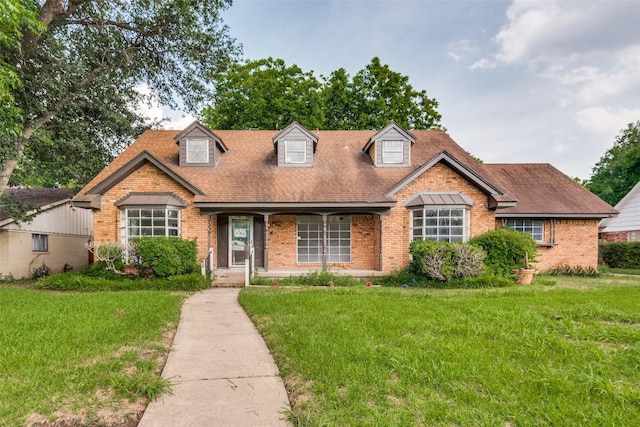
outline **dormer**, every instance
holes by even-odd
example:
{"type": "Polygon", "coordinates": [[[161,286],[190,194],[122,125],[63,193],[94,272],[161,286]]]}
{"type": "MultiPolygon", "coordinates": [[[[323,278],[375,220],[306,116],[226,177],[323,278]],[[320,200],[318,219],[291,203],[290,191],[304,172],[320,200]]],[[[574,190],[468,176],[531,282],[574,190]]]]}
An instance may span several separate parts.
{"type": "Polygon", "coordinates": [[[229,151],[220,138],[214,133],[198,121],[195,121],[173,138],[179,146],[179,165],[186,167],[214,167],[218,162],[222,153],[229,151]]]}
{"type": "Polygon", "coordinates": [[[369,139],[363,150],[369,154],[373,162],[376,167],[406,167],[410,165],[411,145],[417,140],[414,136],[395,122],[392,122],[369,139]]]}
{"type": "Polygon", "coordinates": [[[293,123],[273,137],[274,148],[277,154],[278,167],[313,167],[313,155],[316,150],[319,137],[308,130],[297,122],[293,123]]]}

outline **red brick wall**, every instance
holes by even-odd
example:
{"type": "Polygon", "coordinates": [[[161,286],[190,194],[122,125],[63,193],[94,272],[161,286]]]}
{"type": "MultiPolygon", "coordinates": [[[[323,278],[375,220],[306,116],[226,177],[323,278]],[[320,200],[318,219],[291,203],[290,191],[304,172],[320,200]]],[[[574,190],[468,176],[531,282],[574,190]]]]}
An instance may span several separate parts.
{"type": "MultiPolygon", "coordinates": [[[[198,249],[198,259],[207,257],[207,225],[208,217],[200,215],[199,210],[192,205],[193,195],[182,186],[151,164],[147,163],[110,189],[101,198],[101,210],[94,212],[94,240],[97,244],[120,241],[120,209],[113,204],[132,192],[170,192],[186,201],[189,205],[180,212],[181,221],[181,237],[187,239],[197,239],[198,249]]],[[[215,245],[215,227],[211,237],[211,242],[215,245]]]]}
{"type": "MultiPolygon", "coordinates": [[[[371,270],[379,270],[379,237],[380,223],[378,215],[351,215],[351,239],[352,251],[350,263],[327,263],[328,267],[332,269],[371,270]]],[[[315,269],[319,270],[323,267],[321,263],[297,263],[297,215],[271,215],[269,222],[269,245],[268,264],[270,270],[287,269],[315,269]]]]}
{"type": "Polygon", "coordinates": [[[626,231],[622,231],[620,232],[611,232],[601,233],[600,236],[600,240],[603,242],[628,242],[628,232],[626,231]]]}
{"type": "MultiPolygon", "coordinates": [[[[556,219],[554,229],[551,220],[544,220],[545,244],[551,243],[552,227],[554,232],[554,246],[537,246],[538,260],[534,265],[537,270],[542,271],[565,265],[597,268],[598,254],[598,219],[556,219]]],[[[502,219],[497,219],[496,227],[502,226],[502,219]]]]}

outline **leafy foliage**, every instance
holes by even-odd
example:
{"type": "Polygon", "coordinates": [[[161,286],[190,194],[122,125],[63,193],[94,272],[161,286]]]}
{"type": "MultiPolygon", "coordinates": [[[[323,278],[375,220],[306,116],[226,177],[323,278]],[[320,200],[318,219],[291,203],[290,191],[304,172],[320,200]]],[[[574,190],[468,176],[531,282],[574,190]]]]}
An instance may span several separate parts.
{"type": "Polygon", "coordinates": [[[186,274],[193,272],[195,268],[197,260],[197,246],[195,240],[188,240],[169,237],[143,237],[132,241],[137,247],[137,252],[138,262],[142,269],[151,268],[155,276],[166,278],[172,276],[186,274]]]}
{"type": "MultiPolygon", "coordinates": [[[[10,0],[8,8],[33,4],[17,17],[0,20],[1,28],[9,27],[0,59],[14,73],[15,81],[7,85],[10,99],[19,115],[13,114],[0,131],[0,193],[5,189],[19,161],[18,173],[10,183],[35,185],[55,183],[75,187],[81,186],[147,125],[145,119],[133,111],[154,97],[162,104],[175,107],[181,100],[187,109],[195,113],[211,94],[207,86],[212,70],[226,67],[241,51],[222,23],[221,14],[230,4],[230,0],[205,0],[197,2],[178,0],[103,2],[95,0],[71,1],[21,2],[10,0]],[[154,96],[146,95],[135,88],[145,84],[154,96]],[[38,17],[37,25],[29,24],[32,17],[38,17]],[[45,167],[49,172],[43,176],[39,176],[45,167]]],[[[2,94],[3,107],[6,97],[2,94]]]]}
{"type": "Polygon", "coordinates": [[[572,266],[565,264],[548,270],[544,272],[545,275],[556,276],[567,276],[590,277],[600,277],[600,273],[592,267],[572,266]]]}
{"type": "Polygon", "coordinates": [[[200,114],[202,122],[214,129],[242,129],[247,128],[282,129],[296,120],[309,129],[381,129],[392,120],[407,128],[439,128],[441,116],[436,110],[438,102],[427,96],[426,91],[417,91],[410,85],[407,77],[393,71],[386,65],[381,64],[379,58],[374,57],[370,63],[351,78],[343,68],[334,71],[328,77],[316,78],[313,72],[304,72],[297,65],[287,66],[283,60],[269,58],[236,64],[215,75],[215,94],[212,104],[204,108],[200,114]]]}
{"type": "Polygon", "coordinates": [[[525,255],[526,253],[530,262],[535,262],[537,246],[535,241],[530,234],[517,231],[509,227],[502,227],[479,236],[470,239],[469,243],[479,246],[486,252],[485,265],[490,273],[497,275],[507,276],[511,275],[512,270],[525,267],[525,255]]]}
{"type": "Polygon", "coordinates": [[[165,278],[135,278],[116,275],[103,270],[103,274],[82,269],[75,271],[51,275],[39,280],[36,285],[42,289],[62,291],[91,292],[129,291],[150,290],[181,291],[195,291],[205,289],[211,286],[210,280],[199,273],[192,273],[184,275],[178,275],[165,278]]]}
{"type": "Polygon", "coordinates": [[[609,243],[601,243],[599,246],[600,257],[607,266],[611,268],[636,269],[640,268],[640,242],[611,242],[609,243]]]}
{"type": "Polygon", "coordinates": [[[616,138],[613,147],[606,152],[593,169],[591,178],[584,184],[589,190],[611,205],[617,204],[640,180],[640,121],[628,124],[627,128],[622,130],[616,138]]]}
{"type": "Polygon", "coordinates": [[[279,286],[350,286],[363,285],[363,282],[350,276],[337,274],[324,271],[326,272],[313,272],[309,274],[296,276],[292,276],[284,278],[272,278],[255,276],[251,280],[251,285],[273,286],[275,282],[279,286]]]}
{"type": "Polygon", "coordinates": [[[409,267],[409,271],[419,275],[423,275],[430,279],[445,281],[457,278],[471,277],[483,275],[484,270],[483,260],[485,257],[485,253],[481,248],[467,244],[440,242],[426,240],[412,242],[410,246],[410,251],[412,259],[409,267]]]}
{"type": "Polygon", "coordinates": [[[455,278],[445,281],[429,278],[425,275],[416,274],[411,272],[407,269],[385,276],[373,278],[375,284],[385,287],[422,288],[445,289],[473,289],[506,287],[514,285],[514,281],[505,277],[485,274],[480,276],[475,276],[455,278]]]}
{"type": "Polygon", "coordinates": [[[20,222],[30,222],[31,220],[40,210],[38,205],[16,199],[14,193],[6,192],[0,195],[0,207],[7,213],[10,218],[20,222]]]}

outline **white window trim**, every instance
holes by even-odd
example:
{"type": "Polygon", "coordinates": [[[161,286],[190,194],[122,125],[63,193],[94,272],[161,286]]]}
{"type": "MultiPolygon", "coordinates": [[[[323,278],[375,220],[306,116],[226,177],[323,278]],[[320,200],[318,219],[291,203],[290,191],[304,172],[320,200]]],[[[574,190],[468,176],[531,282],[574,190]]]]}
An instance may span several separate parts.
{"type": "MultiPolygon", "coordinates": [[[[180,210],[172,206],[128,206],[121,210],[121,240],[123,244],[127,244],[132,239],[142,237],[172,237],[181,238],[181,214],[180,210]],[[131,235],[130,232],[131,227],[129,225],[129,210],[164,210],[164,235],[160,236],[138,235],[131,235]],[[177,227],[172,227],[168,226],[169,220],[168,216],[170,211],[174,211],[177,212],[177,227]],[[169,232],[171,230],[177,230],[177,236],[171,236],[169,232]]],[[[143,228],[140,224],[138,227],[143,228]]]]}
{"type": "Polygon", "coordinates": [[[307,163],[307,140],[285,140],[284,143],[284,159],[286,164],[303,164],[307,163]],[[289,143],[302,144],[303,150],[302,149],[303,157],[302,161],[294,161],[290,160],[289,153],[300,153],[300,150],[290,150],[289,143]]]}
{"type": "MultiPolygon", "coordinates": [[[[432,228],[435,226],[429,226],[425,225],[425,210],[430,209],[446,209],[450,210],[455,209],[460,209],[463,211],[462,238],[462,242],[467,242],[470,237],[470,231],[471,227],[470,220],[471,219],[469,206],[453,205],[426,205],[411,209],[410,220],[410,241],[425,240],[426,232],[425,233],[426,228],[432,228]],[[419,226],[414,226],[414,214],[417,210],[422,212],[422,224],[419,226]],[[414,229],[421,229],[421,238],[414,238],[414,229]]],[[[448,241],[451,242],[452,235],[449,232],[448,237],[448,241]]],[[[439,228],[441,226],[437,225],[435,227],[439,228]]],[[[436,238],[441,235],[436,234],[436,238]]]]}
{"type": "Polygon", "coordinates": [[[382,164],[404,164],[404,141],[400,140],[381,140],[382,164]],[[393,154],[400,154],[400,161],[394,160],[388,160],[386,155],[393,154]],[[395,149],[387,152],[387,148],[389,143],[399,143],[401,148],[397,151],[397,147],[388,147],[395,149]]]}
{"type": "Polygon", "coordinates": [[[541,220],[529,218],[514,218],[510,219],[504,219],[504,225],[512,228],[517,231],[529,233],[535,241],[539,243],[544,242],[545,235],[545,231],[544,220],[541,220]],[[527,232],[526,228],[525,221],[531,221],[532,225],[531,226],[532,230],[527,232]],[[534,233],[536,229],[540,229],[540,239],[537,239],[534,233]]]}
{"type": "MultiPolygon", "coordinates": [[[[200,164],[209,163],[209,139],[186,139],[186,163],[200,164]],[[205,161],[201,161],[193,158],[193,150],[191,146],[192,143],[204,143],[205,146],[204,151],[205,161]]],[[[195,152],[200,153],[201,150],[198,150],[195,152]]]]}

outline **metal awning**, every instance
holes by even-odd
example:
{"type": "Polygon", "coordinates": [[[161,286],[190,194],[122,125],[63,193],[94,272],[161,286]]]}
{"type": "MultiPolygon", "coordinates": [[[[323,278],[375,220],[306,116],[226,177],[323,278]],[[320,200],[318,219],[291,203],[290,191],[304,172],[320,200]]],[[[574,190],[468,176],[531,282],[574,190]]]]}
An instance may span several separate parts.
{"type": "Polygon", "coordinates": [[[173,193],[131,193],[114,203],[116,207],[122,206],[126,206],[163,207],[169,206],[181,208],[187,207],[187,203],[173,193]]]}
{"type": "Polygon", "coordinates": [[[474,206],[474,201],[468,197],[458,192],[455,193],[451,192],[422,192],[415,195],[403,205],[407,207],[438,205],[474,206]]]}

